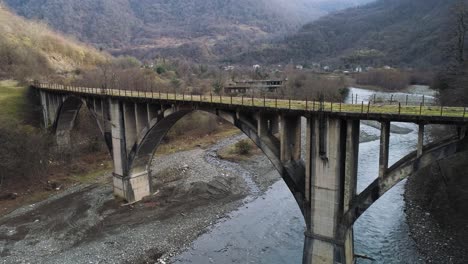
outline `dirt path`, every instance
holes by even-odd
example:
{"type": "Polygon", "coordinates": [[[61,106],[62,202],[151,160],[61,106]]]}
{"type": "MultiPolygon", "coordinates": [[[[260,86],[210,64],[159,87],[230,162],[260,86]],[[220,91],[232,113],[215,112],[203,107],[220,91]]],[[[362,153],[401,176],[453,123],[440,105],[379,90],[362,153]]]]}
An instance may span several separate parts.
{"type": "MultiPolygon", "coordinates": [[[[222,141],[207,150],[197,149],[156,158],[153,167],[155,187],[157,195],[133,206],[122,207],[114,198],[111,185],[81,185],[70,189],[61,194],[34,205],[23,207],[0,219],[0,263],[153,263],[159,259],[166,259],[195,239],[211,225],[243,203],[243,198],[250,194],[260,193],[270,182],[266,181],[260,182],[257,176],[263,174],[266,169],[261,166],[251,175],[257,175],[252,178],[244,174],[239,165],[221,162],[215,157],[217,149],[236,142],[243,136],[235,136],[222,141]]],[[[260,163],[267,162],[261,159],[260,163]]],[[[254,166],[248,166],[249,170],[254,166]]]]}

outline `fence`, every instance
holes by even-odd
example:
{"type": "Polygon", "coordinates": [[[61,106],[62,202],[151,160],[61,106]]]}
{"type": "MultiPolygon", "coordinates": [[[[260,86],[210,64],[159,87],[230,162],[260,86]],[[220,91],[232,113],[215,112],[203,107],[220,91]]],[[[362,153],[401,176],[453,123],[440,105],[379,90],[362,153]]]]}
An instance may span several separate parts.
{"type": "Polygon", "coordinates": [[[245,106],[282,109],[313,111],[338,112],[349,113],[374,114],[412,115],[421,116],[433,116],[456,117],[465,119],[466,115],[466,107],[448,107],[431,105],[424,96],[420,101],[409,100],[406,96],[404,103],[391,96],[389,102],[382,101],[378,101],[376,96],[367,97],[366,100],[357,101],[362,98],[351,95],[353,98],[351,104],[329,102],[310,100],[293,100],[289,98],[260,98],[252,96],[243,96],[239,97],[216,95],[211,94],[207,95],[203,95],[167,93],[163,93],[159,91],[139,91],[104,88],[98,88],[82,87],[54,84],[34,83],[33,86],[43,89],[66,91],[72,93],[87,94],[103,96],[123,97],[153,99],[175,102],[192,102],[224,104],[238,106],[245,106]]]}

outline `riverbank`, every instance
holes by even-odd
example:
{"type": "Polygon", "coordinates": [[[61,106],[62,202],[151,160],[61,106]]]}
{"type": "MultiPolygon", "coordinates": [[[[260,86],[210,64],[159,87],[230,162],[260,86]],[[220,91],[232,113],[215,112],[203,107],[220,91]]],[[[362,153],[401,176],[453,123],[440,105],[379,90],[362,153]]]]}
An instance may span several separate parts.
{"type": "Polygon", "coordinates": [[[411,236],[415,241],[418,249],[425,259],[426,263],[465,264],[468,258],[468,221],[468,210],[466,210],[468,181],[465,176],[465,173],[468,169],[468,165],[466,165],[467,153],[463,153],[423,169],[419,172],[408,179],[405,193],[406,209],[406,213],[411,236]]]}
{"type": "MultiPolygon", "coordinates": [[[[196,238],[214,223],[243,204],[243,198],[252,193],[267,189],[270,183],[252,179],[245,179],[246,175],[240,175],[227,165],[221,166],[213,160],[218,150],[236,142],[245,136],[234,136],[223,140],[207,149],[199,148],[157,157],[153,163],[154,179],[156,194],[140,203],[129,206],[123,206],[113,198],[110,175],[103,175],[103,184],[80,184],[41,202],[23,207],[0,219],[0,263],[25,263],[29,262],[54,263],[151,263],[169,258],[196,238]]],[[[263,176],[262,167],[253,166],[248,168],[256,175],[263,176]]],[[[248,162],[255,162],[255,157],[248,162]]]]}

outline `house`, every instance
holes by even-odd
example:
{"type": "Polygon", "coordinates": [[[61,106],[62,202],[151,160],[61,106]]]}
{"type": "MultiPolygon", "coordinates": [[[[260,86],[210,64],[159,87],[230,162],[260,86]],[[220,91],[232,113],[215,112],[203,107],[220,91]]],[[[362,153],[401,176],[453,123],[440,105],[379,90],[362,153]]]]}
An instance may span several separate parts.
{"type": "Polygon", "coordinates": [[[287,80],[244,80],[242,81],[235,81],[227,85],[224,89],[225,94],[243,94],[255,92],[262,93],[275,93],[278,89],[283,87],[286,81],[287,80]]]}

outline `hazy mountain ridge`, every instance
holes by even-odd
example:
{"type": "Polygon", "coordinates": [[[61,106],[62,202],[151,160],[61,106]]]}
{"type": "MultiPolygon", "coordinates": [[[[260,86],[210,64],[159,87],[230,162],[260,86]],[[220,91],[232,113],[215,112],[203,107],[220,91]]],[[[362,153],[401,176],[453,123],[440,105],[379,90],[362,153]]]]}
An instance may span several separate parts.
{"type": "Polygon", "coordinates": [[[380,0],[370,4],[337,12],[319,19],[302,27],[298,32],[287,37],[282,41],[268,45],[263,45],[260,49],[240,56],[236,60],[245,61],[253,61],[269,63],[286,63],[292,60],[298,63],[324,62],[333,64],[362,51],[371,51],[380,56],[378,60],[382,63],[394,65],[421,66],[436,65],[444,60],[444,52],[447,48],[447,44],[451,39],[450,33],[451,29],[449,13],[453,11],[452,6],[456,0],[380,0]]]}
{"type": "Polygon", "coordinates": [[[79,39],[100,47],[114,49],[115,52],[130,52],[149,57],[158,54],[180,54],[184,57],[199,59],[199,57],[214,58],[222,57],[227,53],[246,51],[258,40],[280,35],[296,30],[303,24],[337,9],[371,1],[372,0],[292,0],[174,0],[170,1],[158,0],[83,0],[79,1],[69,0],[4,0],[10,7],[23,16],[44,21],[59,31],[75,36],[79,39]]]}

